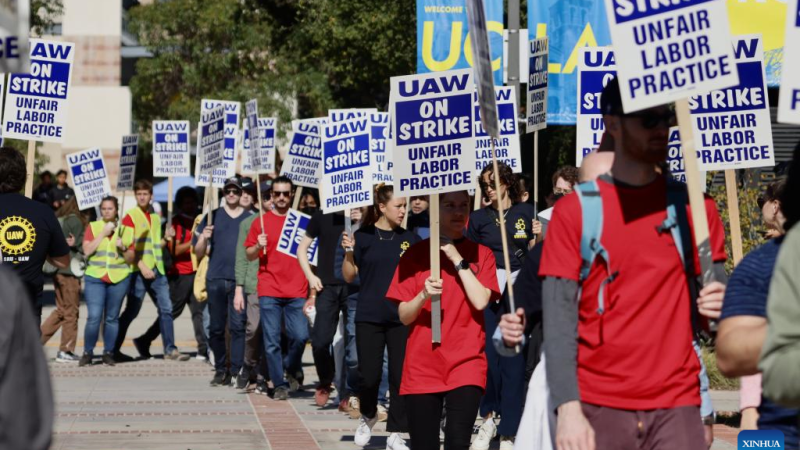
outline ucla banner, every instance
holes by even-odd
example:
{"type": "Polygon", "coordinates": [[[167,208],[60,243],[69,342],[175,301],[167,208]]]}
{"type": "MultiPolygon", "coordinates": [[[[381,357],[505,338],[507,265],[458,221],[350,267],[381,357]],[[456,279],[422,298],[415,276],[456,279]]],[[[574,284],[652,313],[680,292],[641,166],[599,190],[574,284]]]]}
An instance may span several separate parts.
{"type": "MultiPolygon", "coordinates": [[[[465,0],[417,0],[417,73],[439,72],[473,67],[473,53],[470,41],[465,0]]],[[[489,36],[490,49],[495,85],[502,85],[502,73],[504,13],[502,0],[483,0],[489,36]]]]}

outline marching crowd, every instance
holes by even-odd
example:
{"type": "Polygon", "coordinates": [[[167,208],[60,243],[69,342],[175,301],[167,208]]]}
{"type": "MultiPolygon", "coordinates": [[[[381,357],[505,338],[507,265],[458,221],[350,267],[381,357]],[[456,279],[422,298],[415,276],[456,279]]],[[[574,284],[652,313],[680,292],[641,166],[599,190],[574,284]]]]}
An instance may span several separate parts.
{"type": "Polygon", "coordinates": [[[712,266],[703,280],[685,185],[671,180],[666,164],[668,131],[675,114],[667,105],[624,115],[617,82],[611,81],[601,97],[606,133],[602,150],[586,156],[580,169],[565,166],[554,175],[547,220],[538,220],[530,180],[499,163],[499,191],[490,165],[478,179],[482,207],[475,210],[468,191],[440,194],[439,217],[430,217],[427,197],[402,198],[388,185],[376,185],[373,207],[324,215],[307,191],[300,207],[312,216],[295,258],[278,251],[278,239],[294,200],[295,185],[283,176],[261,184],[263,201],[258,205],[255,180],[236,176],[225,181],[221,206],[208,214],[198,214],[199,198],[193,187],[176,192],[174,217],[162,217],[151,205],[153,186],[147,179],[135,182],[136,207],[122,213],[116,197],[103,198],[97,219],[90,222],[80,211],[60,172],[56,186],[40,185],[31,201],[18,194],[25,182],[25,160],[15,149],[0,148],[0,228],[4,265],[10,264],[24,284],[41,322],[43,271],[53,272],[57,308],[41,325],[42,344],[62,328],[58,361],[92,365],[96,353],[106,366],[135,359],[120,351],[147,293],[157,306],[159,319],[132,341],[140,359],[151,358],[150,346],[160,334],[165,359],[183,361],[191,358],[176,348],[173,323],[188,306],[197,343],[197,356],[214,366],[213,386],[233,386],[285,400],[303,385],[302,355],[309,339],[319,380],[313,400],[324,407],[336,389],[338,408],[356,420],[354,444],[368,445],[376,421],[387,421],[387,449],[439,449],[442,438],[446,449],[486,450],[498,435],[501,448],[611,449],[707,449],[713,440],[714,413],[699,340],[719,320],[716,344],[719,368],[728,376],[743,376],[743,425],[783,431],[787,448],[798,448],[798,410],[786,406],[800,406],[800,338],[795,330],[800,317],[800,229],[793,227],[800,219],[800,165],[792,165],[786,180],[773,183],[759,202],[771,240],[748,255],[727,279],[724,226],[713,199],[705,198],[712,266]],[[86,259],[82,293],[88,308],[82,356],[75,355],[82,276],[68,263],[78,255],[86,259]],[[441,277],[431,277],[430,227],[439,222],[441,277]],[[431,297],[441,298],[441,343],[432,344],[434,313],[431,297]],[[508,267],[504,264],[500,213],[507,226],[508,267]],[[505,280],[513,282],[516,309],[510,310],[505,280]],[[316,238],[318,260],[315,268],[306,254],[316,238]],[[96,351],[102,321],[103,350],[96,351]],[[481,424],[473,438],[476,416],[481,424]]]}

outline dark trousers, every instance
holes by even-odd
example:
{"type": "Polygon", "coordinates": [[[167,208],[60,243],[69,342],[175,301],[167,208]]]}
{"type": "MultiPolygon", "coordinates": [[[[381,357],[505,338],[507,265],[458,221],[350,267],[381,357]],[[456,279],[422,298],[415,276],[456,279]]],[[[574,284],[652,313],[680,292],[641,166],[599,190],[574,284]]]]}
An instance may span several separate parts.
{"type": "Polygon", "coordinates": [[[238,374],[243,364],[245,344],[245,332],[247,319],[246,314],[246,308],[241,312],[235,311],[233,304],[235,289],[235,280],[213,279],[207,279],[208,305],[210,316],[209,344],[214,354],[216,372],[221,373],[227,372],[227,360],[230,356],[230,373],[234,375],[238,374]],[[231,336],[230,355],[226,353],[226,341],[225,337],[226,323],[231,336]]]}
{"type": "Polygon", "coordinates": [[[482,388],[475,386],[463,386],[446,392],[426,394],[415,394],[405,395],[408,412],[408,423],[411,442],[414,450],[440,450],[439,431],[440,422],[444,407],[446,416],[444,450],[469,450],[473,426],[483,392],[482,388]]]}
{"type": "Polygon", "coordinates": [[[311,338],[314,361],[319,379],[320,386],[330,386],[335,376],[335,362],[332,349],[333,340],[339,321],[340,312],[344,312],[346,318],[348,313],[347,304],[347,285],[325,285],[317,295],[315,304],[316,314],[314,325],[311,330],[311,338]]]}
{"type": "Polygon", "coordinates": [[[700,419],[699,407],[693,406],[644,411],[630,411],[592,405],[583,402],[582,407],[584,414],[595,432],[596,450],[706,450],[703,425],[700,419]]]}
{"type": "Polygon", "coordinates": [[[492,342],[492,337],[497,327],[499,317],[491,307],[484,309],[486,337],[486,353],[488,368],[486,390],[480,405],[480,414],[484,417],[491,412],[496,412],[502,416],[497,432],[502,436],[515,436],[517,432],[521,418],[524,405],[524,394],[526,390],[525,375],[526,365],[523,351],[512,357],[503,357],[498,355],[492,342]]]}
{"type": "MultiPolygon", "coordinates": [[[[193,289],[195,277],[194,273],[190,274],[178,275],[172,275],[168,276],[169,288],[172,305],[172,316],[173,320],[177,319],[182,313],[187,305],[189,306],[197,347],[198,354],[203,355],[207,355],[208,349],[208,344],[203,323],[203,310],[206,306],[204,302],[198,302],[194,294],[193,289]]],[[[160,335],[160,320],[156,319],[149,329],[141,336],[138,339],[148,346],[160,335]]]]}
{"type": "Polygon", "coordinates": [[[402,368],[405,355],[408,328],[402,324],[392,325],[385,325],[362,322],[356,322],[356,338],[358,358],[362,383],[360,391],[360,408],[363,415],[369,418],[375,417],[377,410],[378,392],[382,374],[384,349],[388,349],[390,394],[391,398],[386,430],[390,432],[408,432],[405,398],[398,393],[401,384],[402,368]]]}

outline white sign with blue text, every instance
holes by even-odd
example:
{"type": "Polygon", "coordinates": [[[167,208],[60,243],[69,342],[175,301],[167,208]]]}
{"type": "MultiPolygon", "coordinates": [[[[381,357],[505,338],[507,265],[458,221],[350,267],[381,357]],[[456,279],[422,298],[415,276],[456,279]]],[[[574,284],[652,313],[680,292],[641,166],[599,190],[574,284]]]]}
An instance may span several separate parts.
{"type": "MultiPolygon", "coordinates": [[[[679,130],[679,126],[669,128],[667,165],[670,173],[675,180],[686,183],[686,173],[685,162],[679,130]]],[[[706,192],[706,172],[702,171],[700,173],[700,178],[702,181],[702,190],[706,192]]]]}
{"type": "Polygon", "coordinates": [[[628,113],[668,103],[694,95],[735,86],[738,82],[733,53],[730,44],[731,39],[726,0],[686,0],[674,1],[652,0],[605,0],[606,9],[611,37],[617,59],[618,73],[624,110],[628,113]]]}
{"type": "Polygon", "coordinates": [[[359,118],[366,117],[373,113],[377,112],[377,108],[353,108],[351,109],[330,109],[328,112],[328,122],[339,122],[355,118],[359,118]]]}
{"type": "Polygon", "coordinates": [[[81,210],[94,207],[100,204],[103,198],[111,194],[111,190],[101,148],[94,148],[66,155],[68,170],[71,178],[79,208],[81,210]]]}
{"type": "Polygon", "coordinates": [[[244,137],[242,141],[243,145],[242,157],[243,161],[242,168],[242,174],[270,173],[275,171],[276,152],[275,147],[276,118],[265,118],[263,117],[256,120],[259,137],[252,139],[249,126],[249,120],[245,122],[243,131],[244,137]],[[260,151],[255,153],[251,151],[253,143],[260,146],[260,151]],[[253,160],[253,156],[257,157],[257,162],[260,163],[260,169],[253,160]]]}
{"type": "Polygon", "coordinates": [[[615,55],[610,47],[601,47],[589,48],[580,48],[578,56],[578,98],[576,128],[576,166],[580,166],[584,157],[595,149],[599,147],[605,128],[601,111],[601,96],[603,89],[616,75],[615,55]]]}
{"type": "Polygon", "coordinates": [[[116,191],[121,192],[133,190],[138,150],[138,135],[126,135],[122,137],[122,144],[120,158],[120,163],[116,191]]]}
{"type": "Polygon", "coordinates": [[[475,87],[471,68],[451,71],[430,73],[391,78],[390,113],[392,120],[391,136],[393,153],[395,194],[403,197],[443,193],[469,189],[474,184],[473,175],[475,167],[474,104],[475,87]]]}
{"type": "Polygon", "coordinates": [[[64,131],[67,121],[68,97],[75,51],[73,43],[31,39],[30,62],[30,73],[20,74],[11,74],[9,81],[6,102],[4,111],[3,136],[6,138],[61,143],[65,140],[64,131]]]}
{"type": "Polygon", "coordinates": [[[224,107],[220,106],[212,110],[201,113],[201,121],[198,128],[198,149],[196,173],[196,182],[200,181],[198,177],[202,173],[206,175],[204,186],[208,186],[208,173],[215,169],[223,167],[224,163],[225,117],[224,107]]]}
{"type": "Polygon", "coordinates": [[[783,53],[783,60],[778,109],[778,122],[800,125],[800,0],[789,0],[786,2],[787,8],[787,19],[783,53]]]}
{"type": "Polygon", "coordinates": [[[261,146],[259,141],[260,133],[249,133],[249,129],[258,129],[258,107],[256,99],[251,99],[245,105],[245,112],[246,112],[243,129],[244,138],[243,141],[243,160],[248,168],[248,173],[260,173],[262,166],[259,150],[261,146]]]}
{"type": "Polygon", "coordinates": [[[526,113],[527,125],[526,132],[529,133],[538,131],[546,128],[548,75],[548,40],[546,37],[529,41],[529,49],[528,53],[529,67],[529,77],[527,85],[527,109],[526,113]]]}
{"type": "Polygon", "coordinates": [[[282,166],[281,175],[285,175],[293,181],[295,185],[310,188],[318,188],[322,172],[322,161],[321,134],[324,123],[318,118],[313,119],[295,120],[292,123],[293,133],[286,159],[282,166]]]}
{"type": "Polygon", "coordinates": [[[764,63],[763,41],[759,35],[748,35],[735,38],[732,47],[735,51],[735,65],[740,82],[736,86],[692,97],[689,100],[699,167],[701,171],[767,167],[771,167],[775,165],[769,103],[768,99],[764,63]]]}
{"type": "Polygon", "coordinates": [[[11,73],[30,73],[29,43],[30,19],[30,0],[5,0],[0,3],[0,49],[0,72],[11,73]]]}
{"type": "MultiPolygon", "coordinates": [[[[305,235],[306,230],[310,221],[310,216],[293,209],[289,209],[277,245],[277,251],[296,258],[299,245],[305,235]]],[[[313,266],[317,266],[317,261],[318,239],[315,238],[309,247],[307,253],[309,263],[313,266]]]]}
{"type": "Polygon", "coordinates": [[[181,177],[190,176],[191,165],[190,160],[190,148],[189,144],[190,126],[188,121],[153,121],[153,177],[181,177]]]}
{"type": "MultiPolygon", "coordinates": [[[[517,126],[517,111],[514,88],[510,86],[495,86],[495,96],[498,114],[499,128],[499,136],[495,141],[495,148],[498,162],[502,162],[509,166],[515,174],[522,171],[520,155],[520,144],[517,126]]],[[[475,104],[475,152],[476,162],[475,171],[477,176],[485,166],[492,164],[492,138],[486,133],[480,120],[480,109],[478,105],[476,95],[475,104]]]]}
{"type": "MultiPolygon", "coordinates": [[[[238,149],[237,142],[241,104],[237,102],[208,99],[201,100],[201,113],[208,112],[221,106],[224,110],[224,147],[223,164],[213,170],[213,186],[218,187],[223,187],[224,180],[234,176],[236,172],[237,158],[238,149]]],[[[196,172],[196,181],[198,186],[208,186],[209,182],[208,174],[205,170],[196,172]]]]}
{"type": "Polygon", "coordinates": [[[326,214],[364,206],[372,205],[373,180],[370,160],[371,132],[369,125],[370,119],[365,116],[358,118],[353,118],[338,122],[329,122],[324,128],[322,138],[323,168],[323,181],[320,191],[321,207],[326,214]]]}
{"type": "Polygon", "coordinates": [[[382,112],[370,113],[370,120],[369,124],[371,137],[370,141],[373,182],[375,184],[383,183],[389,185],[393,184],[393,176],[392,178],[393,165],[391,152],[388,147],[389,126],[389,114],[382,112]]]}

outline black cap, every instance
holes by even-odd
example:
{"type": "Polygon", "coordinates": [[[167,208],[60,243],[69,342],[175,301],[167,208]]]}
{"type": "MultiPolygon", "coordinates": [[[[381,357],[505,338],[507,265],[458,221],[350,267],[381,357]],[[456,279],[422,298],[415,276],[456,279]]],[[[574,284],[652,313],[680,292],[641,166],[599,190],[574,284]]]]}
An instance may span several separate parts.
{"type": "Polygon", "coordinates": [[[240,178],[236,177],[232,177],[225,180],[224,187],[222,188],[226,188],[229,186],[234,186],[238,188],[238,189],[242,189],[242,182],[240,178]]]}
{"type": "Polygon", "coordinates": [[[604,115],[623,115],[624,113],[618,79],[615,77],[609,81],[602,91],[601,100],[601,113],[604,115]]]}
{"type": "Polygon", "coordinates": [[[240,181],[241,181],[241,186],[244,191],[251,192],[251,193],[256,192],[256,186],[251,177],[242,177],[240,181]]]}

